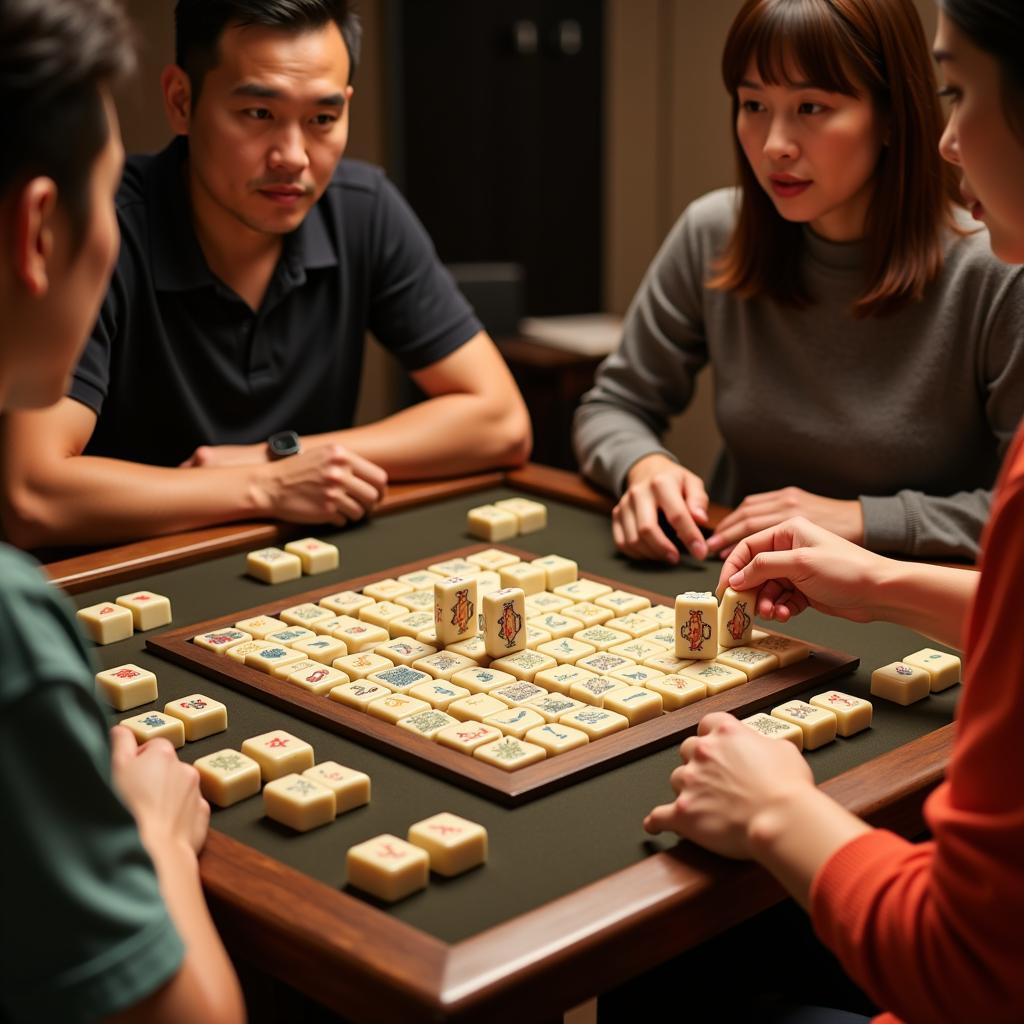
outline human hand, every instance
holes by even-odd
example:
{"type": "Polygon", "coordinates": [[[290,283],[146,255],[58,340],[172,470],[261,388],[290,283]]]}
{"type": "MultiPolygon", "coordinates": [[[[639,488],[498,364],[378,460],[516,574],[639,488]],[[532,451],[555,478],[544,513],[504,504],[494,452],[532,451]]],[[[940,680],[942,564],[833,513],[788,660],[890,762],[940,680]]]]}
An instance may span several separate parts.
{"type": "Polygon", "coordinates": [[[197,855],[206,840],[210,817],[210,806],[201,795],[198,772],[193,766],[180,761],[172,745],[164,738],[153,739],[140,746],[130,731],[120,725],[111,729],[111,758],[113,782],[124,803],[135,819],[144,844],[154,859],[164,847],[186,846],[197,855]]]}
{"type": "Polygon", "coordinates": [[[360,520],[379,503],[386,491],[388,475],[382,468],[342,446],[332,444],[319,446],[299,455],[273,462],[259,469],[257,505],[276,518],[292,522],[320,523],[327,522],[341,525],[360,520]]]}
{"type": "Polygon", "coordinates": [[[643,828],[653,835],[668,830],[721,855],[736,859],[748,859],[756,855],[751,843],[752,825],[761,813],[815,786],[811,770],[793,743],[765,738],[726,713],[709,714],[699,724],[698,735],[687,738],[680,747],[681,766],[673,771],[669,781],[677,796],[673,802],[655,807],[644,819],[643,828]]]}
{"type": "Polygon", "coordinates": [[[707,541],[708,550],[726,559],[737,543],[744,538],[797,516],[801,516],[843,538],[857,544],[863,543],[864,532],[863,511],[859,501],[832,499],[813,494],[796,487],[787,487],[783,489],[747,496],[738,507],[721,520],[715,532],[707,541]]]}
{"type": "Polygon", "coordinates": [[[738,543],[723,566],[718,587],[719,595],[727,585],[738,591],[758,590],[754,611],[763,619],[783,622],[811,607],[824,613],[858,622],[869,622],[874,618],[877,588],[890,561],[842,538],[803,518],[796,518],[753,535],[738,543]]]}
{"type": "Polygon", "coordinates": [[[612,531],[617,548],[630,557],[678,564],[680,557],[678,550],[659,525],[658,514],[661,509],[681,541],[693,557],[703,560],[708,549],[698,526],[707,523],[708,500],[703,483],[698,476],[664,456],[655,453],[640,460],[629,471],[626,491],[612,512],[612,531]]]}
{"type": "Polygon", "coordinates": [[[262,464],[270,461],[268,446],[264,443],[244,445],[202,445],[187,459],[179,464],[179,468],[210,468],[262,464]]]}

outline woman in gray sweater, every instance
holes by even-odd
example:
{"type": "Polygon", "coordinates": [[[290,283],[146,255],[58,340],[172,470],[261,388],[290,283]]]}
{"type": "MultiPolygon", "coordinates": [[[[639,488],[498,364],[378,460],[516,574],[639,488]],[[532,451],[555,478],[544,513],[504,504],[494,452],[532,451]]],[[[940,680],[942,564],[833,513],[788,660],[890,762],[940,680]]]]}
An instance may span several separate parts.
{"type": "Polygon", "coordinates": [[[575,419],[575,443],[584,474],[621,497],[612,517],[617,547],[632,557],[678,561],[678,551],[659,523],[659,511],[694,557],[728,553],[741,538],[798,514],[873,550],[921,556],[974,558],[1002,456],[1024,411],[1024,271],[999,264],[991,254],[986,231],[956,204],[957,190],[937,155],[942,120],[925,33],[911,0],[748,0],[732,26],[723,58],[725,84],[733,97],[741,186],[704,195],[686,210],[662,246],[627,314],[621,346],[602,366],[575,419]],[[715,416],[725,444],[708,487],[660,444],[671,416],[687,407],[697,373],[709,363],[715,373],[715,416]],[[710,499],[736,508],[706,541],[700,533],[710,499]]]}

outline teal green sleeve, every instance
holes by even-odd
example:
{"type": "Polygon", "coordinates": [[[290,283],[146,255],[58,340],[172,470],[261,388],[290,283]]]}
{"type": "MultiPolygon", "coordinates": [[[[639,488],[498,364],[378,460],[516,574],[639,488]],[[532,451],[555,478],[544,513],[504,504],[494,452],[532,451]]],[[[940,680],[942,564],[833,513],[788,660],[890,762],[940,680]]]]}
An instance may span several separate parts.
{"type": "Polygon", "coordinates": [[[133,819],[111,788],[109,740],[103,717],[92,693],[93,681],[87,655],[64,603],[25,561],[0,550],[0,821],[5,831],[0,888],[3,904],[0,1015],[18,1021],[91,1021],[135,1005],[173,977],[182,963],[183,947],[163,904],[153,866],[141,843],[133,819]]]}

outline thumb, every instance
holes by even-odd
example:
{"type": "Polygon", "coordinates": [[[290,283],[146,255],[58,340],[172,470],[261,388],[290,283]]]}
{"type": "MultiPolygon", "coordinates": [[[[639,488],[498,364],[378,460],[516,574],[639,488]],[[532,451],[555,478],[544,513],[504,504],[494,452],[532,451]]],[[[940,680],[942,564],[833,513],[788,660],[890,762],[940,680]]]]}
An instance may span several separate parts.
{"type": "Polygon", "coordinates": [[[138,744],[134,735],[125,727],[118,725],[111,728],[110,732],[111,746],[111,757],[113,761],[126,761],[136,757],[138,749],[138,744]]]}

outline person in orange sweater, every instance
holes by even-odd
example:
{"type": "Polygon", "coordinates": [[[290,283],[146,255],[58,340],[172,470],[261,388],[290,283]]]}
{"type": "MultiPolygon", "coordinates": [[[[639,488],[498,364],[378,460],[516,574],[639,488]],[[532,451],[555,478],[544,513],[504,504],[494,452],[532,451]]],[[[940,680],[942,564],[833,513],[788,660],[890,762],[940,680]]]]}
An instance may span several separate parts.
{"type": "MultiPolygon", "coordinates": [[[[1024,717],[1024,640],[1020,628],[1020,587],[1024,577],[1024,426],[1006,456],[983,544],[981,573],[904,563],[874,555],[800,518],[753,535],[737,547],[723,567],[720,587],[758,591],[757,612],[764,619],[784,622],[808,607],[859,622],[883,619],[912,628],[964,651],[965,673],[954,751],[946,781],[926,801],[925,817],[933,838],[916,846],[887,831],[872,829],[816,789],[808,767],[793,745],[767,740],[728,715],[709,715],[680,749],[682,764],[670,777],[677,799],[652,810],[643,823],[650,833],[671,830],[729,858],[753,858],[765,866],[810,913],[816,932],[857,983],[886,1011],[880,1021],[1021,1022],[1024,1018],[1024,797],[1024,747],[1018,734],[1024,717]]],[[[1024,264],[1024,7],[1019,0],[941,0],[936,53],[953,109],[941,146],[944,157],[960,169],[966,205],[988,226],[997,257],[1024,264]]]]}

